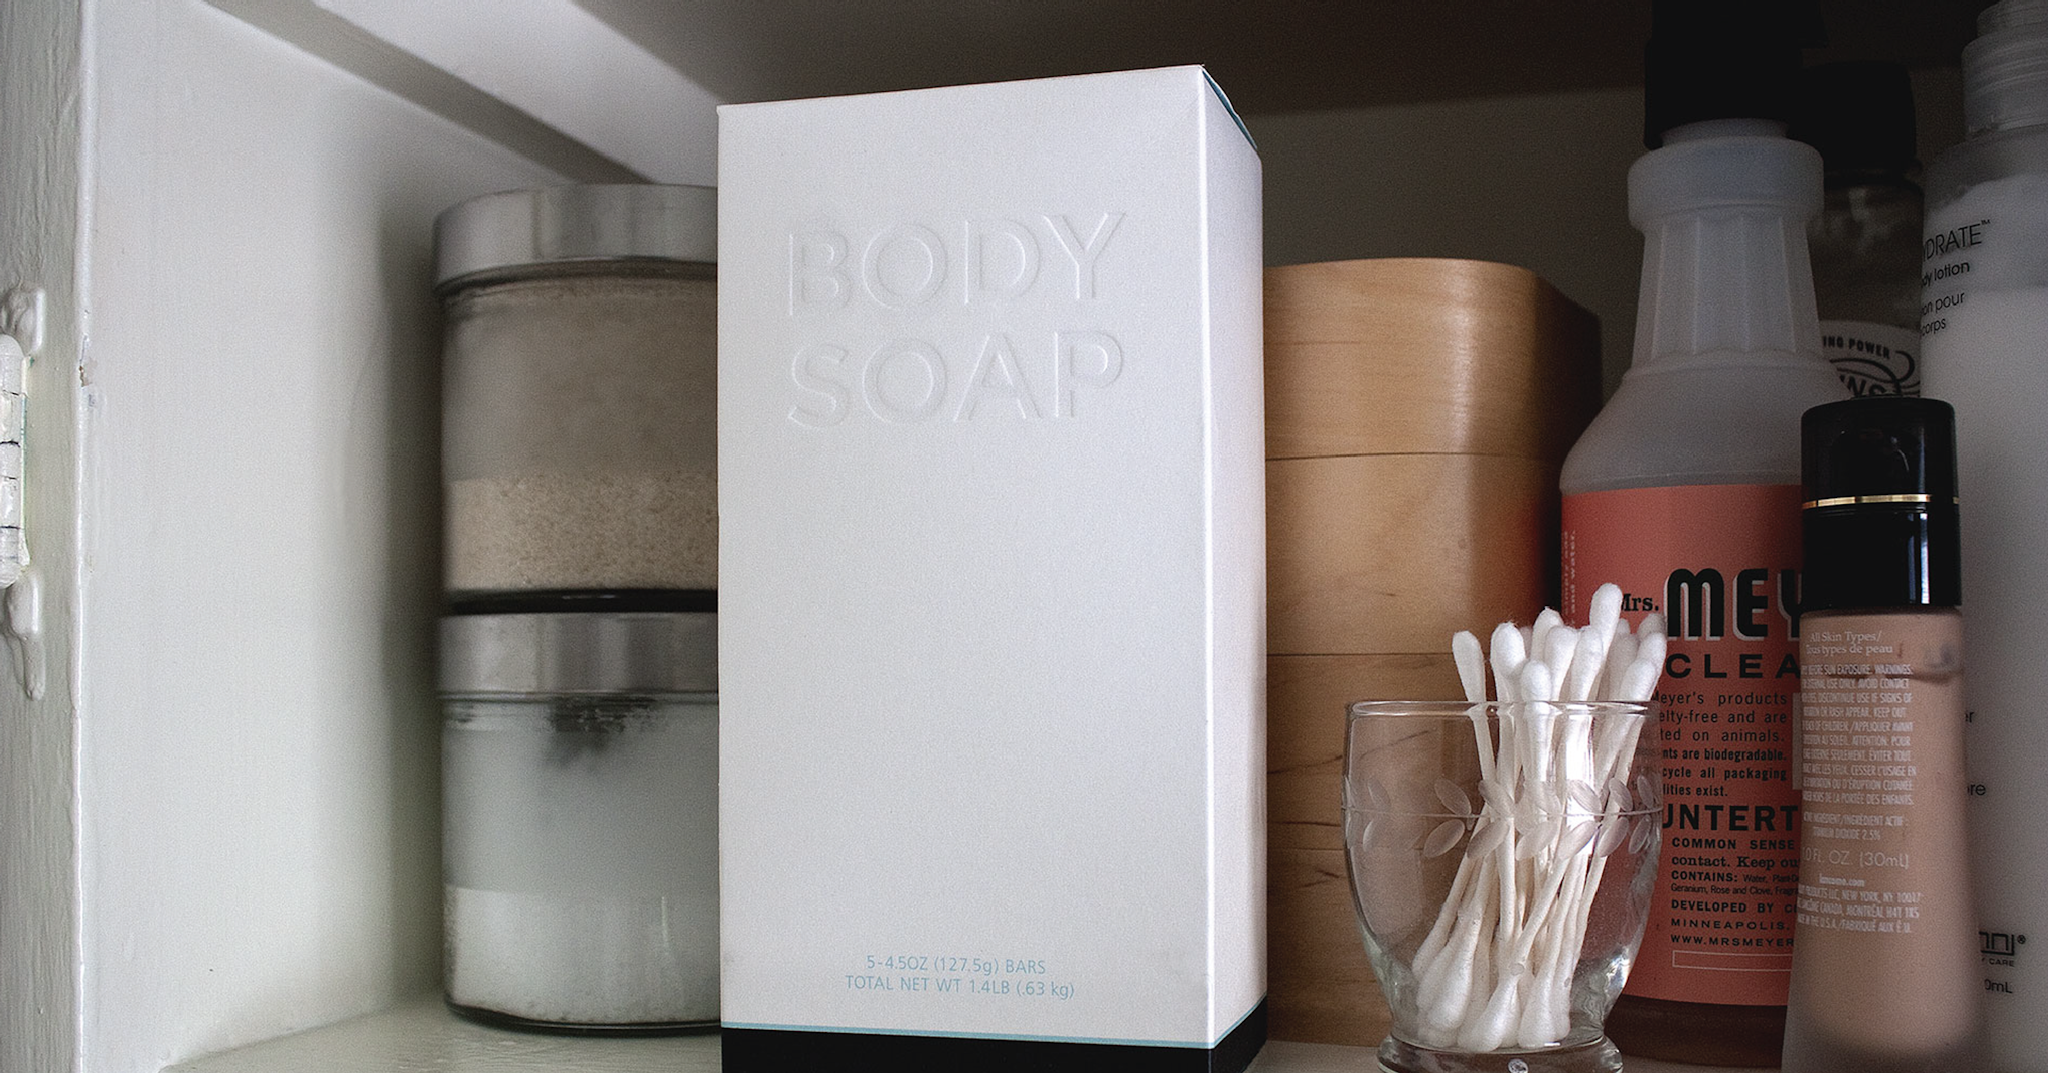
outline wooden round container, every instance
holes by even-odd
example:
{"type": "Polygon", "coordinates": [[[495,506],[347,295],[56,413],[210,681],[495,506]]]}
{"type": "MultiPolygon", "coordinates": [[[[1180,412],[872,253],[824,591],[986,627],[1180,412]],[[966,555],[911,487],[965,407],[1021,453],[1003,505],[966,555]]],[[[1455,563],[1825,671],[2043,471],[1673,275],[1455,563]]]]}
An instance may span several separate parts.
{"type": "Polygon", "coordinates": [[[1266,274],[1268,597],[1269,1009],[1272,1038],[1372,1046],[1385,1035],[1389,1017],[1358,938],[1344,859],[1339,794],[1346,706],[1360,699],[1436,699],[1460,696],[1449,640],[1461,628],[1484,634],[1502,620],[1528,621],[1557,594],[1558,473],[1564,455],[1600,404],[1598,320],[1528,270],[1478,261],[1399,259],[1310,264],[1269,269],[1266,274]]]}
{"type": "Polygon", "coordinates": [[[1438,259],[1388,259],[1273,267],[1265,273],[1269,571],[1269,652],[1277,654],[1441,653],[1458,629],[1485,630],[1506,618],[1531,618],[1556,593],[1556,478],[1563,456],[1599,405],[1598,320],[1525,268],[1486,262],[1438,259]]]}

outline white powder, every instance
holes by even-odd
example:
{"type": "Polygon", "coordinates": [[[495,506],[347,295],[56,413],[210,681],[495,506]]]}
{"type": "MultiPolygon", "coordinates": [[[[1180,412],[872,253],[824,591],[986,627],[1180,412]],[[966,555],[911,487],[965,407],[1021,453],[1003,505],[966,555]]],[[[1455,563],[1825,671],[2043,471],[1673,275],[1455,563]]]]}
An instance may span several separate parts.
{"type": "Polygon", "coordinates": [[[718,579],[716,472],[708,470],[611,474],[541,474],[451,481],[446,498],[446,530],[461,537],[448,542],[445,583],[453,591],[652,588],[716,589],[718,579]]]}
{"type": "Polygon", "coordinates": [[[700,698],[643,699],[607,696],[516,700],[450,700],[444,734],[446,988],[453,1003],[531,1021],[581,1026],[638,1026],[712,1023],[719,1017],[719,944],[717,803],[718,707],[700,698]]]}
{"type": "Polygon", "coordinates": [[[584,897],[478,890],[450,886],[445,889],[449,944],[448,994],[457,1004],[549,1024],[599,1026],[712,1024],[719,1018],[719,973],[716,918],[705,922],[699,908],[662,897],[584,897]]]}

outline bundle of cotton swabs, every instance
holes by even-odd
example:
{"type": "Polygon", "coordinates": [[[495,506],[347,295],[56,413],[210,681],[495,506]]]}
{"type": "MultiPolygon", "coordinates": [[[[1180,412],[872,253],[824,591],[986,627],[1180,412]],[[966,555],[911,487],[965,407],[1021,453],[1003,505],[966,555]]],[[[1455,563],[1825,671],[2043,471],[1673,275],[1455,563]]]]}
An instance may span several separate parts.
{"type": "MultiPolygon", "coordinates": [[[[1453,651],[1478,738],[1483,803],[1445,905],[1412,961],[1423,1045],[1478,1051],[1552,1045],[1569,1034],[1571,983],[1606,860],[1628,834],[1630,805],[1651,795],[1648,786],[1628,787],[1627,777],[1644,721],[1638,712],[1604,720],[1596,731],[1588,709],[1567,702],[1596,700],[1648,701],[1661,672],[1665,651],[1664,620],[1651,612],[1633,633],[1620,616],[1621,591],[1610,583],[1593,594],[1586,627],[1574,630],[1548,608],[1527,628],[1504,622],[1493,631],[1489,653],[1469,630],[1453,637],[1453,651]],[[1499,708],[1497,745],[1484,712],[1489,667],[1497,701],[1520,703],[1499,708]]],[[[1466,832],[1466,820],[1446,820],[1423,844],[1426,857],[1450,851],[1466,832]]],[[[1465,792],[1445,780],[1437,793],[1457,815],[1473,816],[1465,792]]],[[[1648,825],[1636,825],[1637,838],[1647,841],[1648,825]]]]}

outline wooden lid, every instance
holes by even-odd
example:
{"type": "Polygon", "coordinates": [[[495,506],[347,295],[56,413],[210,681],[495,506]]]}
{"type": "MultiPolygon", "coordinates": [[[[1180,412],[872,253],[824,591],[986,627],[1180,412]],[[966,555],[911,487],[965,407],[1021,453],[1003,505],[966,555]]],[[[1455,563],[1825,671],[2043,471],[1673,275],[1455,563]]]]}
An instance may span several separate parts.
{"type": "Polygon", "coordinates": [[[1266,430],[1268,459],[1390,453],[1481,453],[1560,461],[1600,405],[1599,320],[1527,269],[1491,262],[1445,259],[1375,259],[1272,267],[1265,272],[1266,430]]]}

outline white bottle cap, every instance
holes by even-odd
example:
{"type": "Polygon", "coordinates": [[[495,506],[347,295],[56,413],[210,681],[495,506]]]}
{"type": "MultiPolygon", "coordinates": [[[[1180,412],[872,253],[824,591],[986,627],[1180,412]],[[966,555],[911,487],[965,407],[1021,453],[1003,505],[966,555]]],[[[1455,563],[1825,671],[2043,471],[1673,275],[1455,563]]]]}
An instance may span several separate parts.
{"type": "Polygon", "coordinates": [[[1964,49],[1963,58],[1966,127],[1969,134],[2048,123],[2048,0],[2003,0],[1979,14],[1979,36],[1964,49]]]}
{"type": "Polygon", "coordinates": [[[1782,137],[1738,136],[1672,141],[1636,160],[1628,175],[1629,214],[1638,229],[1662,216],[1720,208],[1753,208],[1785,213],[1802,224],[1818,213],[1822,202],[1822,161],[1818,152],[1808,145],[1782,137]]]}
{"type": "Polygon", "coordinates": [[[1639,158],[1630,170],[1628,182],[1630,219],[1647,236],[1641,293],[1655,297],[1638,315],[1634,365],[1640,368],[1667,357],[1711,354],[1811,354],[1824,373],[1830,371],[1822,360],[1804,230],[1823,204],[1822,158],[1811,146],[1782,137],[1741,134],[1672,140],[1639,158]]]}

